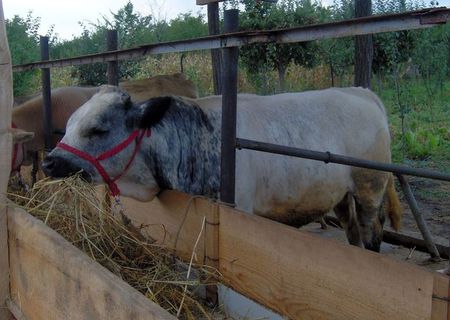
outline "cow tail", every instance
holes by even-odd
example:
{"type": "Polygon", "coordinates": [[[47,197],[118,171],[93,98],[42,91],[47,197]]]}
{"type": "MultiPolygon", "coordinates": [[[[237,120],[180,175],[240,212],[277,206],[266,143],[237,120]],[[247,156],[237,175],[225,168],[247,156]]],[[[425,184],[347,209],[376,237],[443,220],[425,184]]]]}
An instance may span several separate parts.
{"type": "Polygon", "coordinates": [[[391,173],[389,178],[386,193],[387,191],[388,208],[387,206],[388,214],[392,228],[397,231],[400,229],[402,216],[403,212],[398,195],[395,189],[394,178],[391,173]]]}

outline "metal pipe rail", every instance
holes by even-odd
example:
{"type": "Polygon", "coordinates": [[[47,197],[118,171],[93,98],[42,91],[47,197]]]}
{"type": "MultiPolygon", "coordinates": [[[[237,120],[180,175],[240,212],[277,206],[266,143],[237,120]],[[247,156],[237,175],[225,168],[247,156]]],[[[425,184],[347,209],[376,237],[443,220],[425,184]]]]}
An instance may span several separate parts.
{"type": "Polygon", "coordinates": [[[134,48],[126,49],[50,61],[43,61],[13,66],[13,71],[23,71],[41,68],[62,67],[103,62],[134,59],[153,54],[173,53],[200,50],[237,47],[255,43],[290,43],[351,36],[385,32],[390,32],[426,28],[445,23],[450,20],[450,9],[444,8],[434,8],[388,15],[378,15],[366,17],[286,29],[259,31],[253,31],[237,32],[186,40],[144,45],[134,48]]]}
{"type": "Polygon", "coordinates": [[[236,140],[236,148],[241,149],[246,149],[291,156],[315,160],[322,161],[326,163],[333,163],[383,171],[391,172],[397,175],[410,175],[450,182],[450,174],[439,172],[433,170],[417,168],[413,168],[401,165],[395,164],[384,163],[335,154],[328,152],[322,152],[273,144],[238,138],[236,140]]]}

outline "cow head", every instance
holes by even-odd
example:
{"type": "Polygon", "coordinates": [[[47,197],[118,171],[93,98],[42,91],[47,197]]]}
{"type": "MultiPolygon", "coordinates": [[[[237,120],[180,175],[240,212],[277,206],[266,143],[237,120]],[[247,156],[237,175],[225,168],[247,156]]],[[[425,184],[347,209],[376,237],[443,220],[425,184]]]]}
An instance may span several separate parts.
{"type": "MultiPolygon", "coordinates": [[[[141,149],[131,163],[129,163],[135,151],[137,142],[128,138],[138,129],[148,129],[158,122],[171,104],[172,98],[154,98],[138,106],[133,104],[128,94],[114,86],[103,86],[100,91],[96,94],[82,106],[69,118],[64,136],[61,143],[95,158],[122,145],[125,140],[130,140],[130,144],[125,147],[119,152],[100,160],[101,166],[111,179],[120,176],[117,183],[121,193],[126,196],[130,196],[142,201],[149,201],[158,193],[160,189],[146,160],[145,151],[153,137],[143,137],[141,149]]],[[[99,183],[106,182],[104,177],[94,163],[69,150],[57,146],[44,160],[42,166],[45,173],[50,176],[56,178],[65,177],[80,172],[84,179],[93,183],[99,183]]]]}

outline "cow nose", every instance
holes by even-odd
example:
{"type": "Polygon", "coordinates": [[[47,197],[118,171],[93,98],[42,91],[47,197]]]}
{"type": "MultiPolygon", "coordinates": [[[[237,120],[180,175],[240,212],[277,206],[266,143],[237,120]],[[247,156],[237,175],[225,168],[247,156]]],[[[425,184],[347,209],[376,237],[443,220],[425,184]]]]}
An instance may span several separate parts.
{"type": "Polygon", "coordinates": [[[43,170],[46,175],[55,178],[62,178],[70,176],[79,172],[81,172],[81,176],[87,181],[91,180],[90,174],[74,163],[65,157],[48,155],[43,161],[41,165],[43,170]]]}
{"type": "Polygon", "coordinates": [[[42,164],[42,168],[45,174],[47,175],[51,175],[51,174],[54,169],[56,165],[56,158],[55,158],[51,156],[47,156],[43,161],[42,164]]]}

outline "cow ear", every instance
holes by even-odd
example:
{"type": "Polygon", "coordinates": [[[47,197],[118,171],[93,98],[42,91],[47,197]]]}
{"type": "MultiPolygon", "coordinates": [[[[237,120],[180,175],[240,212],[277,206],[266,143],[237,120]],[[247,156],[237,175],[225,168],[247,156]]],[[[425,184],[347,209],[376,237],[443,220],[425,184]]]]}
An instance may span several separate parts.
{"type": "Polygon", "coordinates": [[[13,139],[13,143],[24,143],[29,141],[33,139],[34,137],[34,133],[32,132],[27,132],[23,130],[16,128],[10,128],[10,130],[12,134],[13,139]]]}
{"type": "Polygon", "coordinates": [[[143,102],[139,107],[140,111],[138,117],[136,125],[140,128],[149,128],[158,123],[159,123],[166,113],[167,111],[174,101],[172,97],[167,96],[165,97],[158,97],[152,98],[147,101],[143,102]]]}

